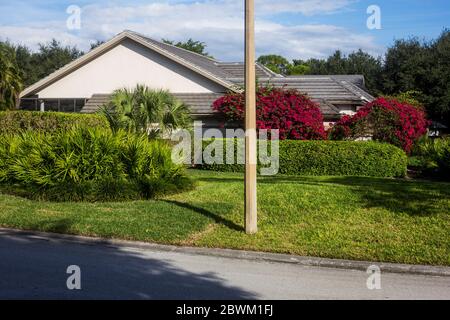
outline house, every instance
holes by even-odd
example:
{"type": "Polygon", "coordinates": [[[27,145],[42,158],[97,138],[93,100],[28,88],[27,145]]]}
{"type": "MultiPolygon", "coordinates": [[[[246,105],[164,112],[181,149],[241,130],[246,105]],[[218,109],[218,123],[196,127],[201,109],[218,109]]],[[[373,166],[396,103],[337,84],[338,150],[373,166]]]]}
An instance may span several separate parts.
{"type": "MultiPolygon", "coordinates": [[[[217,127],[222,120],[211,108],[212,103],[226,92],[237,91],[244,85],[244,63],[236,63],[222,62],[170,45],[157,41],[132,31],[124,31],[105,43],[24,90],[21,94],[21,109],[30,110],[93,113],[109,100],[111,94],[114,90],[125,87],[131,88],[139,84],[159,89],[167,89],[190,107],[194,118],[203,122],[205,127],[217,127]]],[[[293,76],[286,77],[275,73],[260,64],[256,64],[257,77],[260,84],[270,84],[276,87],[294,88],[308,95],[320,105],[326,122],[335,122],[344,114],[354,114],[360,106],[374,99],[365,88],[363,75],[293,76]]]]}

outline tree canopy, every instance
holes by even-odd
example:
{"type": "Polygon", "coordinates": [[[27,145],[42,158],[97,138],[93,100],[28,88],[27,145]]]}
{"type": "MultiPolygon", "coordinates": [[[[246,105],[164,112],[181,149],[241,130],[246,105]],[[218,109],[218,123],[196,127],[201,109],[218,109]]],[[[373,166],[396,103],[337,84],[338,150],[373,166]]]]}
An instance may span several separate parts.
{"type": "Polygon", "coordinates": [[[28,47],[21,45],[15,46],[7,42],[0,42],[0,44],[15,52],[16,61],[22,76],[24,85],[28,86],[38,81],[57,70],[84,54],[84,52],[73,46],[63,46],[61,42],[54,39],[46,44],[39,44],[38,50],[36,52],[32,52],[28,47]]]}
{"type": "Polygon", "coordinates": [[[279,74],[288,75],[300,75],[305,74],[309,72],[309,68],[306,64],[302,64],[290,63],[287,59],[279,55],[272,54],[260,56],[257,60],[257,62],[263,65],[272,71],[279,74]]]}
{"type": "Polygon", "coordinates": [[[163,42],[167,44],[173,45],[180,48],[208,57],[213,58],[206,51],[206,49],[207,45],[203,42],[194,40],[190,37],[187,41],[183,42],[176,42],[166,39],[162,39],[163,42]]]}

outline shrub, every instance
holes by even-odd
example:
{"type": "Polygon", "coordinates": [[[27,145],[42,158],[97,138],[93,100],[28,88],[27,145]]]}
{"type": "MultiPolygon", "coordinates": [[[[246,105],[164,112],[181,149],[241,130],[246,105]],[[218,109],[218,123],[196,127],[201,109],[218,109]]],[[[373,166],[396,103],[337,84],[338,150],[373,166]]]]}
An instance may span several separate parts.
{"type": "MultiPolygon", "coordinates": [[[[313,102],[306,96],[295,90],[290,90],[275,88],[259,87],[257,91],[257,102],[256,109],[258,129],[279,129],[280,137],[281,140],[289,139],[300,140],[321,140],[326,139],[326,135],[323,124],[323,117],[319,106],[313,102]]],[[[245,93],[231,93],[220,98],[213,103],[213,109],[221,113],[230,121],[243,121],[245,116],[244,114],[245,106],[245,93]]]]}
{"type": "MultiPolygon", "coordinates": [[[[385,177],[405,177],[407,170],[407,157],[404,151],[394,146],[388,144],[376,142],[330,141],[304,141],[286,140],[280,142],[280,148],[279,152],[280,158],[280,174],[314,176],[330,175],[335,176],[362,176],[385,177]]],[[[212,165],[201,165],[202,169],[219,171],[236,172],[244,172],[244,165],[222,165],[214,164],[212,165]]],[[[224,156],[226,153],[226,146],[224,142],[224,156]]],[[[206,141],[204,147],[212,142],[206,141]]],[[[236,159],[237,148],[235,148],[235,158],[236,159]]],[[[236,139],[234,143],[236,146],[236,139]]]]}
{"type": "Polygon", "coordinates": [[[441,177],[450,177],[450,138],[442,139],[432,139],[425,137],[418,142],[414,148],[412,154],[410,161],[410,165],[422,171],[426,175],[437,175],[441,177]]]}
{"type": "Polygon", "coordinates": [[[63,201],[95,201],[149,198],[154,197],[162,193],[173,192],[185,189],[191,185],[190,180],[185,176],[183,167],[172,163],[170,147],[163,141],[149,141],[146,136],[130,135],[123,131],[113,133],[108,129],[78,127],[53,134],[27,131],[16,135],[5,135],[0,138],[0,181],[4,184],[16,184],[27,191],[34,198],[63,201]]]}
{"type": "Polygon", "coordinates": [[[82,124],[92,128],[108,128],[109,126],[108,121],[103,116],[97,115],[89,115],[73,113],[45,112],[21,111],[10,111],[8,112],[0,112],[0,134],[13,134],[19,131],[28,130],[49,133],[61,130],[67,130],[82,124]]]}
{"type": "Polygon", "coordinates": [[[426,134],[429,123],[426,119],[425,113],[422,109],[388,98],[379,98],[372,102],[367,104],[356,113],[353,117],[345,116],[330,129],[329,134],[330,139],[336,140],[364,138],[370,136],[377,141],[386,142],[397,146],[410,153],[416,141],[421,137],[426,134]]]}

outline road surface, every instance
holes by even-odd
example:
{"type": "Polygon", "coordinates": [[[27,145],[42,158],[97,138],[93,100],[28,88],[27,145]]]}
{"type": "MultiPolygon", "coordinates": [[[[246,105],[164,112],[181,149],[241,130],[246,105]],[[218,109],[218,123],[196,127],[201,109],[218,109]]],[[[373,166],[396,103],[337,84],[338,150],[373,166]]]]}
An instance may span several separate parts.
{"type": "Polygon", "coordinates": [[[121,246],[91,245],[72,242],[38,239],[19,233],[3,231],[0,235],[0,299],[189,299],[335,299],[450,299],[450,277],[439,277],[398,274],[381,274],[381,290],[369,290],[366,283],[369,275],[361,271],[301,266],[293,264],[265,262],[161,251],[121,246]],[[80,280],[81,290],[67,290],[67,279],[73,274],[67,274],[67,268],[72,265],[80,266],[81,274],[80,280]]]}

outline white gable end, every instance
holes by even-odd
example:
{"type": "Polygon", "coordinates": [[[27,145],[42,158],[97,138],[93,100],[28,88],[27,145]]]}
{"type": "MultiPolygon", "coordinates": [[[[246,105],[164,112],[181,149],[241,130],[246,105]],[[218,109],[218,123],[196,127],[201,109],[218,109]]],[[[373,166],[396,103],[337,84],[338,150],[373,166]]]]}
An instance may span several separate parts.
{"type": "Polygon", "coordinates": [[[38,92],[39,98],[89,98],[94,94],[109,94],[120,88],[133,88],[139,83],[155,89],[166,89],[173,93],[199,93],[226,92],[225,88],[195,72],[131,40],[125,39],[120,44],[48,86],[38,92]]]}

